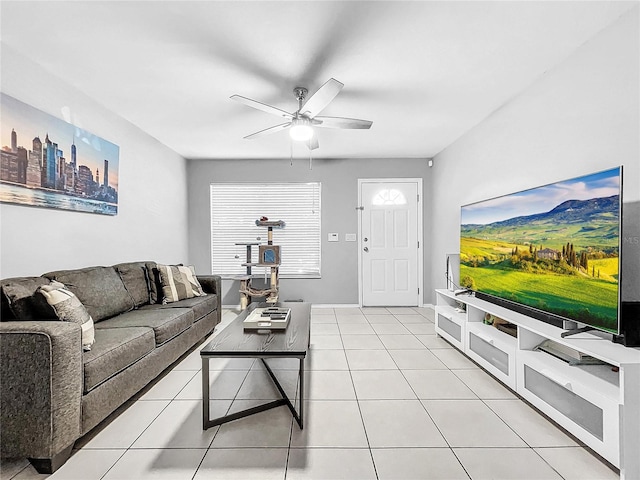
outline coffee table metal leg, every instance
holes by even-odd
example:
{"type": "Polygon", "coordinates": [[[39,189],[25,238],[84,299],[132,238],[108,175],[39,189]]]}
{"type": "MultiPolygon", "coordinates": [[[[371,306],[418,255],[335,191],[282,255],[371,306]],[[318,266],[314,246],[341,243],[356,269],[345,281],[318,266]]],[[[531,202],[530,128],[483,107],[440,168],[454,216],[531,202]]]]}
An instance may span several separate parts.
{"type": "Polygon", "coordinates": [[[300,429],[303,429],[303,425],[304,399],[304,363],[305,359],[300,357],[299,362],[300,362],[299,369],[299,386],[300,384],[299,393],[299,425],[300,429]]]}
{"type": "Polygon", "coordinates": [[[202,388],[203,410],[203,430],[206,430],[208,428],[209,418],[209,393],[209,357],[202,357],[202,388]]]}

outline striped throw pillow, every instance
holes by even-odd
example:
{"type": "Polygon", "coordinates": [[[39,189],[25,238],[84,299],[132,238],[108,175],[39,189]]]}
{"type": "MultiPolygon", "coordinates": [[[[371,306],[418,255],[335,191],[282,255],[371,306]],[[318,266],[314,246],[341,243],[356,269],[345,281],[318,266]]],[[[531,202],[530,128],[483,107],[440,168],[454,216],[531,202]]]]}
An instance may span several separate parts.
{"type": "Polygon", "coordinates": [[[82,342],[83,350],[90,351],[95,339],[94,321],[84,306],[74,293],[67,289],[64,284],[53,280],[50,284],[39,287],[37,291],[44,296],[47,302],[54,310],[59,320],[64,321],[78,323],[82,329],[82,342]]]}
{"type": "Polygon", "coordinates": [[[194,266],[185,266],[163,265],[157,264],[158,269],[162,286],[163,298],[163,304],[170,303],[189,298],[206,295],[196,277],[194,266]]]}

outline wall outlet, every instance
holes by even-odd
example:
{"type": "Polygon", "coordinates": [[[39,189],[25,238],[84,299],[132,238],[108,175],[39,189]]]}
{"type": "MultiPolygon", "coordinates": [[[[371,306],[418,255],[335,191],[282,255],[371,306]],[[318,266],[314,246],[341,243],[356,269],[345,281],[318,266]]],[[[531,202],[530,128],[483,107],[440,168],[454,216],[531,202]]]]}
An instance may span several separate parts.
{"type": "Polygon", "coordinates": [[[328,241],[331,242],[338,242],[339,240],[339,234],[337,233],[329,233],[328,236],[328,241]]]}
{"type": "Polygon", "coordinates": [[[353,233],[349,234],[345,234],[345,241],[348,242],[355,242],[357,239],[357,234],[353,233]]]}

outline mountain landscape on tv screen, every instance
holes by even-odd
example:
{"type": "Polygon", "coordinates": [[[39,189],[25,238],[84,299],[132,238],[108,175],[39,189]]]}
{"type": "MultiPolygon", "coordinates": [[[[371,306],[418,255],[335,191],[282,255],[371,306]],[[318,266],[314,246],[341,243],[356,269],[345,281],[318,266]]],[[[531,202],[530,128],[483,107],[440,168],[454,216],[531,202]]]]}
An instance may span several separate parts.
{"type": "Polygon", "coordinates": [[[487,224],[461,224],[461,282],[463,286],[598,327],[615,333],[617,325],[620,205],[618,194],[606,197],[564,201],[548,211],[531,215],[519,216],[487,224]]]}

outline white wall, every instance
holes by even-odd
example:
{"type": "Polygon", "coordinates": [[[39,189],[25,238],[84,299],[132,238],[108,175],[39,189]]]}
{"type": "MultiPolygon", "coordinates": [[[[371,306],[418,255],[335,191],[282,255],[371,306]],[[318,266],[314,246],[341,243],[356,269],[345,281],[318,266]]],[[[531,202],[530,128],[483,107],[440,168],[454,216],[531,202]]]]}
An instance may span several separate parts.
{"type": "MultiPolygon", "coordinates": [[[[63,82],[13,49],[2,45],[2,66],[1,88],[2,92],[59,118],[63,118],[62,109],[68,108],[72,116],[72,123],[119,146],[120,151],[118,215],[111,216],[0,204],[0,277],[39,275],[48,271],[147,259],[170,263],[186,262],[187,256],[186,163],[184,159],[127,121],[102,106],[70,85],[63,82]]],[[[2,128],[12,128],[3,124],[2,128]]]]}
{"type": "MultiPolygon", "coordinates": [[[[639,60],[640,56],[638,22],[639,8],[636,7],[582,46],[561,64],[550,70],[528,89],[435,157],[433,172],[434,235],[432,241],[432,286],[444,289],[445,254],[459,251],[459,226],[461,205],[618,166],[624,165],[624,209],[626,217],[639,211],[640,187],[639,60]]],[[[628,237],[623,249],[623,263],[632,274],[626,276],[627,284],[639,290],[640,254],[637,233],[632,233],[631,226],[623,233],[628,237]]],[[[623,274],[623,296],[625,279],[623,274]]]]}
{"type": "MultiPolygon", "coordinates": [[[[298,158],[291,167],[289,160],[188,160],[189,202],[189,262],[195,265],[197,271],[210,272],[211,265],[209,184],[216,182],[303,182],[322,181],[322,220],[321,269],[322,279],[281,279],[280,299],[299,299],[318,304],[358,304],[358,289],[357,242],[344,242],[344,233],[358,233],[358,217],[356,209],[358,198],[357,178],[423,178],[423,198],[428,197],[431,186],[431,174],[426,159],[349,159],[313,160],[313,170],[309,169],[308,159],[298,158]],[[340,242],[327,242],[328,232],[340,233],[340,242]]],[[[235,305],[239,303],[238,281],[223,280],[223,305],[235,305]]],[[[423,216],[425,252],[429,252],[430,206],[426,199],[423,203],[423,216]]],[[[424,291],[430,293],[428,255],[425,255],[424,291]]],[[[277,231],[273,239],[277,242],[277,231]]]]}

